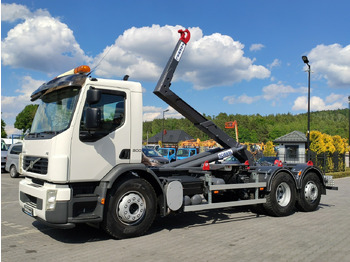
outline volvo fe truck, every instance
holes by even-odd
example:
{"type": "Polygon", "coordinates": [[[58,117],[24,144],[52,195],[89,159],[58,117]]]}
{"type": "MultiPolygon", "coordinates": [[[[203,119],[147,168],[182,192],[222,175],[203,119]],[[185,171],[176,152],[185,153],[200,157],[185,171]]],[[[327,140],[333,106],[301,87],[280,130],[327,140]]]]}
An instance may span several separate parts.
{"type": "Polygon", "coordinates": [[[187,158],[157,167],[149,167],[141,163],[142,147],[142,88],[140,83],[125,80],[109,80],[92,77],[88,66],[81,66],[57,77],[39,87],[31,96],[31,101],[40,101],[30,132],[26,137],[20,159],[21,173],[26,177],[19,183],[19,202],[24,213],[50,226],[62,228],[71,228],[80,223],[96,224],[117,239],[139,236],[145,234],[158,214],[163,217],[169,214],[241,206],[256,206],[263,207],[267,213],[273,216],[286,216],[292,214],[295,208],[305,212],[317,210],[322,194],[326,194],[326,189],[335,189],[332,178],[324,176],[321,171],[311,163],[289,165],[281,162],[275,165],[261,166],[255,164],[249,151],[189,105],[170,89],[172,77],[190,38],[190,32],[186,30],[179,30],[180,38],[153,92],[222,146],[187,158]],[[222,159],[232,155],[241,163],[231,164],[216,164],[222,159]]]}

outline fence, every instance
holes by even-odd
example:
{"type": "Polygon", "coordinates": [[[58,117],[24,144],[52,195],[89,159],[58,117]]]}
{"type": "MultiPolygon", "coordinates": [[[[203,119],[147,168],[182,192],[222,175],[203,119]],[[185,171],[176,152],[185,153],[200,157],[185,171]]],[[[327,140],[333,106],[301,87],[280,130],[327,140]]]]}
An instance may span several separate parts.
{"type": "MultiPolygon", "coordinates": [[[[332,153],[334,154],[329,153],[325,153],[317,154],[311,150],[310,155],[311,160],[315,166],[316,166],[326,173],[331,172],[340,172],[345,171],[346,164],[345,163],[345,154],[339,154],[338,152],[332,153]]],[[[305,163],[308,161],[307,156],[306,154],[302,154],[286,155],[278,154],[277,157],[284,162],[288,164],[305,163]]],[[[257,159],[258,161],[259,157],[257,154],[257,159]]]]}

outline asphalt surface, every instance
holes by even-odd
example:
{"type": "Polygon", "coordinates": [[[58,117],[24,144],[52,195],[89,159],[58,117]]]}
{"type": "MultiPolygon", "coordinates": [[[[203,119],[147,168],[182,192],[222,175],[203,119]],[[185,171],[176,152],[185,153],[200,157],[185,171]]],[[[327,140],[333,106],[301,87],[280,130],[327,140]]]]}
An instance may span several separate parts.
{"type": "Polygon", "coordinates": [[[85,225],[67,230],[50,228],[36,221],[22,212],[18,203],[18,183],[21,178],[11,179],[8,173],[1,173],[1,261],[140,261],[144,262],[149,261],[250,261],[350,261],[350,178],[336,179],[337,191],[328,191],[327,195],[323,195],[318,210],[308,213],[296,212],[291,216],[279,218],[262,215],[258,216],[248,209],[237,209],[232,208],[223,210],[179,214],[163,218],[157,218],[147,235],[137,238],[122,240],[114,240],[102,231],[85,225]]]}

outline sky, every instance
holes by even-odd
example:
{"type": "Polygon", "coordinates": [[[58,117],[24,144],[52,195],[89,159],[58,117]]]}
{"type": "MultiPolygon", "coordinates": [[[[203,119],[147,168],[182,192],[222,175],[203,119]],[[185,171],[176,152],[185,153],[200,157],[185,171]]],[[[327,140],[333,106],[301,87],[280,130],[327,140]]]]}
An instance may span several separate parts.
{"type": "Polygon", "coordinates": [[[291,113],[292,114],[307,113],[308,77],[307,67],[300,57],[307,55],[311,69],[311,111],[347,108],[350,91],[350,1],[346,0],[296,0],[292,1],[274,0],[221,0],[180,0],[176,1],[140,0],[121,1],[117,0],[94,1],[39,0],[1,1],[1,117],[5,122],[8,135],[22,133],[14,127],[15,117],[30,103],[30,94],[43,83],[64,72],[83,64],[89,65],[94,70],[91,76],[112,79],[121,79],[128,73],[129,80],[140,82],[143,87],[144,122],[163,117],[164,110],[165,118],[182,116],[152,93],[154,88],[179,38],[178,30],[188,28],[191,33],[191,37],[174,76],[171,89],[199,112],[213,117],[220,113],[249,115],[254,114],[266,115],[291,113]]]}

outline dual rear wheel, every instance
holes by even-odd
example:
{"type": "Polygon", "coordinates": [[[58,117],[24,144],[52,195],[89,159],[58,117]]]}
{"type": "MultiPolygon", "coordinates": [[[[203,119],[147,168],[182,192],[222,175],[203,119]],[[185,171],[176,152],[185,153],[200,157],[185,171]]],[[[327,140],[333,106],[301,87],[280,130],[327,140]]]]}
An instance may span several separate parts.
{"type": "Polygon", "coordinates": [[[292,177],[288,173],[280,172],[273,180],[271,186],[271,190],[267,196],[266,194],[266,203],[263,205],[268,214],[274,216],[287,216],[293,213],[296,206],[300,211],[308,212],[316,210],[319,204],[321,196],[321,182],[318,176],[314,173],[309,173],[303,178],[301,187],[300,192],[297,193],[295,183],[292,177]]]}

